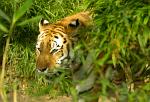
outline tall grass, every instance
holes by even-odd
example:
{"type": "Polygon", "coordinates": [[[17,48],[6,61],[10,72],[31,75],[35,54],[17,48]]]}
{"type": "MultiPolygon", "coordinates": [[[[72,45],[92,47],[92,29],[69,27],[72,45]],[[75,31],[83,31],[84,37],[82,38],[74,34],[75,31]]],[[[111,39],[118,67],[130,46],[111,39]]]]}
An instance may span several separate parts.
{"type": "MultiPolygon", "coordinates": [[[[7,40],[6,44],[6,48],[5,48],[0,52],[5,52],[7,54],[3,54],[4,59],[3,60],[3,64],[1,80],[1,88],[4,88],[0,91],[6,91],[4,92],[0,95],[5,95],[5,93],[10,91],[11,89],[12,91],[11,84],[13,83],[18,86],[20,90],[26,90],[27,93],[32,94],[38,95],[49,94],[49,93],[54,96],[56,95],[50,93],[61,93],[61,94],[65,93],[69,93],[69,88],[71,84],[69,80],[70,78],[66,76],[67,74],[68,73],[62,74],[59,78],[51,79],[56,83],[53,83],[49,82],[42,77],[37,76],[37,74],[35,74],[35,48],[36,38],[39,32],[38,31],[38,19],[43,17],[51,22],[53,22],[75,11],[77,5],[79,6],[80,2],[78,0],[74,1],[66,0],[48,1],[50,2],[44,1],[36,0],[32,2],[32,0],[25,0],[27,1],[21,0],[13,1],[5,0],[7,1],[3,0],[0,3],[1,7],[0,10],[1,10],[0,14],[1,18],[0,19],[1,23],[0,24],[0,28],[3,32],[0,35],[1,38],[5,38],[7,40]],[[5,85],[9,87],[4,87],[3,83],[8,83],[5,85]],[[8,75],[7,76],[4,80],[4,75],[8,75]],[[11,28],[8,25],[12,25],[11,28]],[[9,60],[4,60],[6,58],[9,60]],[[32,7],[30,7],[31,5],[32,3],[32,7]],[[10,33],[9,31],[9,27],[10,29],[10,33]],[[54,90],[50,91],[54,88],[54,90]],[[7,63],[7,66],[3,66],[6,65],[7,63]],[[56,9],[51,9],[54,8],[56,9]]],[[[4,96],[3,101],[7,101],[6,96],[5,98],[4,96]]],[[[5,43],[5,41],[1,41],[1,43],[5,43]]],[[[15,92],[14,96],[16,96],[16,91],[13,92],[15,92]]],[[[3,47],[2,45],[1,48],[3,47]]]]}
{"type": "MultiPolygon", "coordinates": [[[[0,30],[3,32],[0,32],[0,42],[0,57],[4,52],[3,57],[3,64],[1,78],[1,94],[4,98],[2,100],[7,101],[6,97],[6,93],[14,89],[14,97],[16,97],[16,91],[20,91],[29,95],[38,96],[49,94],[50,97],[55,97],[59,95],[63,95],[72,94],[72,95],[76,101],[77,95],[73,87],[71,78],[71,74],[68,69],[62,70],[63,74],[59,74],[49,79],[50,80],[45,79],[45,76],[37,75],[35,71],[35,48],[36,40],[38,33],[38,20],[43,17],[53,23],[53,22],[73,13],[89,9],[93,11],[94,23],[90,30],[86,30],[81,31],[80,40],[78,46],[77,44],[76,49],[85,49],[81,53],[81,60],[84,62],[87,54],[93,49],[97,52],[92,55],[98,57],[101,57],[93,62],[95,65],[94,70],[99,74],[98,79],[96,82],[99,85],[95,96],[97,97],[101,96],[103,100],[104,99],[109,96],[112,96],[112,92],[117,101],[123,101],[127,100],[131,102],[137,101],[141,102],[145,101],[149,101],[149,79],[148,81],[150,70],[150,9],[149,2],[145,0],[95,0],[97,1],[81,0],[33,0],[35,1],[27,0],[1,0],[0,5],[0,30]],[[113,76],[118,79],[118,78],[122,79],[121,86],[117,86],[112,83],[113,76]],[[140,82],[141,86],[135,84],[134,92],[129,92],[127,87],[136,82],[140,82]],[[11,88],[13,82],[14,84],[13,89],[11,88]],[[107,66],[107,71],[105,71],[105,66],[107,66]],[[145,84],[143,80],[147,81],[145,84]],[[20,87],[17,90],[16,87],[20,87]]],[[[91,94],[84,94],[85,98],[90,98],[91,94]]]]}
{"type": "MultiPolygon", "coordinates": [[[[6,43],[4,49],[2,64],[1,78],[0,83],[1,88],[0,86],[1,93],[2,99],[5,102],[7,101],[5,93],[4,84],[4,80],[6,65],[8,58],[8,53],[10,45],[10,41],[12,37],[13,31],[16,25],[16,24],[20,18],[24,15],[24,13],[28,10],[32,3],[32,0],[27,0],[17,11],[16,8],[16,2],[13,2],[15,6],[14,7],[14,12],[12,16],[12,19],[0,9],[0,15],[2,18],[2,19],[7,21],[10,26],[7,26],[10,28],[6,28],[8,27],[4,25],[6,24],[0,23],[0,29],[4,32],[6,33],[6,43]]],[[[16,92],[14,89],[14,102],[16,101],[16,92]]]]}
{"type": "MultiPolygon", "coordinates": [[[[90,33],[94,35],[93,39],[96,39],[95,43],[93,47],[99,49],[101,53],[102,51],[103,57],[96,63],[102,67],[98,68],[98,70],[101,70],[100,75],[102,75],[101,77],[103,77],[103,68],[104,65],[109,65],[109,67],[114,68],[112,69],[118,70],[118,75],[116,72],[115,74],[117,78],[117,79],[123,77],[122,79],[125,77],[126,80],[124,80],[127,84],[126,88],[127,87],[131,87],[125,90],[128,90],[133,91],[133,89],[139,86],[135,83],[138,82],[143,81],[149,78],[150,58],[150,25],[150,14],[149,10],[150,10],[149,2],[141,0],[135,1],[137,0],[128,0],[124,1],[120,0],[99,0],[97,1],[87,1],[88,7],[93,9],[95,15],[94,20],[94,24],[96,25],[94,29],[95,30],[90,33]],[[133,87],[133,83],[135,84],[133,87]]],[[[136,99],[135,95],[143,93],[143,100],[149,100],[147,95],[147,91],[141,90],[143,91],[139,91],[138,88],[136,89],[138,90],[134,90],[136,92],[130,93],[126,92],[129,97],[125,97],[130,101],[135,101],[136,99]]],[[[102,85],[102,93],[100,94],[107,93],[111,86],[111,84],[109,81],[105,81],[105,79],[104,79],[99,78],[100,82],[102,85]]],[[[109,76],[111,74],[108,70],[108,76],[107,73],[106,72],[106,76],[112,77],[113,76],[109,76]]],[[[142,100],[139,96],[137,99],[138,101],[142,101],[142,100]]],[[[120,96],[118,100],[122,100],[120,96]]],[[[119,91],[119,94],[123,93],[119,91]]],[[[119,89],[114,88],[117,90],[119,89]]]]}

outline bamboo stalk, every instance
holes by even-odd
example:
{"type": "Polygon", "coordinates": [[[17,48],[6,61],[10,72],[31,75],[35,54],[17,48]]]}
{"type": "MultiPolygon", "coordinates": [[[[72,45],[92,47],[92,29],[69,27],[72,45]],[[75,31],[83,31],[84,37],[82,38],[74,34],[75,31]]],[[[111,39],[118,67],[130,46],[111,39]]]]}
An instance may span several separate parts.
{"type": "Polygon", "coordinates": [[[1,76],[0,81],[0,92],[3,102],[7,102],[6,94],[4,88],[4,83],[3,85],[4,81],[5,71],[6,67],[7,59],[9,48],[10,39],[13,31],[14,24],[12,21],[12,26],[11,24],[10,28],[7,39],[6,38],[6,43],[3,55],[2,68],[1,76]]]}

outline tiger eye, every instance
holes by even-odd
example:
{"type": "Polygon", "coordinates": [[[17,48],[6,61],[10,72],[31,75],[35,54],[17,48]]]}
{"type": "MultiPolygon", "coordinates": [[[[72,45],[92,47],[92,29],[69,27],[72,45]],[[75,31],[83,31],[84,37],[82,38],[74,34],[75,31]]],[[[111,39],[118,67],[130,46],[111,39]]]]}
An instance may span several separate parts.
{"type": "Polygon", "coordinates": [[[57,39],[58,39],[58,36],[53,36],[57,39]]]}
{"type": "Polygon", "coordinates": [[[41,48],[37,48],[39,52],[40,51],[41,53],[41,48]]]}
{"type": "Polygon", "coordinates": [[[49,53],[52,54],[58,51],[58,49],[54,49],[49,53]]]}

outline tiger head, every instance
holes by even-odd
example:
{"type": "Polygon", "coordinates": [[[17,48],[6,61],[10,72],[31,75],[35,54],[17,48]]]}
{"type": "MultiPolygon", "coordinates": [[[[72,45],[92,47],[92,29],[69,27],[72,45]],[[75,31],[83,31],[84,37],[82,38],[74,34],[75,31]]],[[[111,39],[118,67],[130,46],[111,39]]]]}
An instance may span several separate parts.
{"type": "Polygon", "coordinates": [[[59,67],[61,67],[63,60],[64,60],[72,56],[71,52],[74,36],[78,31],[78,29],[89,25],[91,20],[91,16],[89,12],[81,12],[74,15],[70,16],[69,16],[53,24],[51,24],[46,20],[42,19],[39,23],[39,30],[40,34],[38,35],[36,47],[36,67],[39,72],[46,72],[49,70],[59,67]]]}

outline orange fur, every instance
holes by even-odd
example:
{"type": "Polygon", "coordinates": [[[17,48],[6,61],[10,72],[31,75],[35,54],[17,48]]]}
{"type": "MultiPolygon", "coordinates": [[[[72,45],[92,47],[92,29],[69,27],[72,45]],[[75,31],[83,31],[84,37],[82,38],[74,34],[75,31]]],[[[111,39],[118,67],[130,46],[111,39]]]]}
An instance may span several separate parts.
{"type": "Polygon", "coordinates": [[[53,24],[47,23],[49,21],[45,21],[46,22],[44,25],[44,21],[43,21],[39,23],[39,29],[40,33],[37,40],[36,53],[36,65],[38,69],[42,71],[43,69],[48,68],[50,69],[55,68],[61,66],[63,60],[68,57],[71,52],[70,53],[70,49],[72,49],[72,43],[74,38],[73,38],[72,34],[76,33],[81,27],[85,27],[91,24],[92,18],[90,14],[91,13],[87,11],[85,12],[81,12],[71,16],[66,17],[63,19],[53,24]]]}

